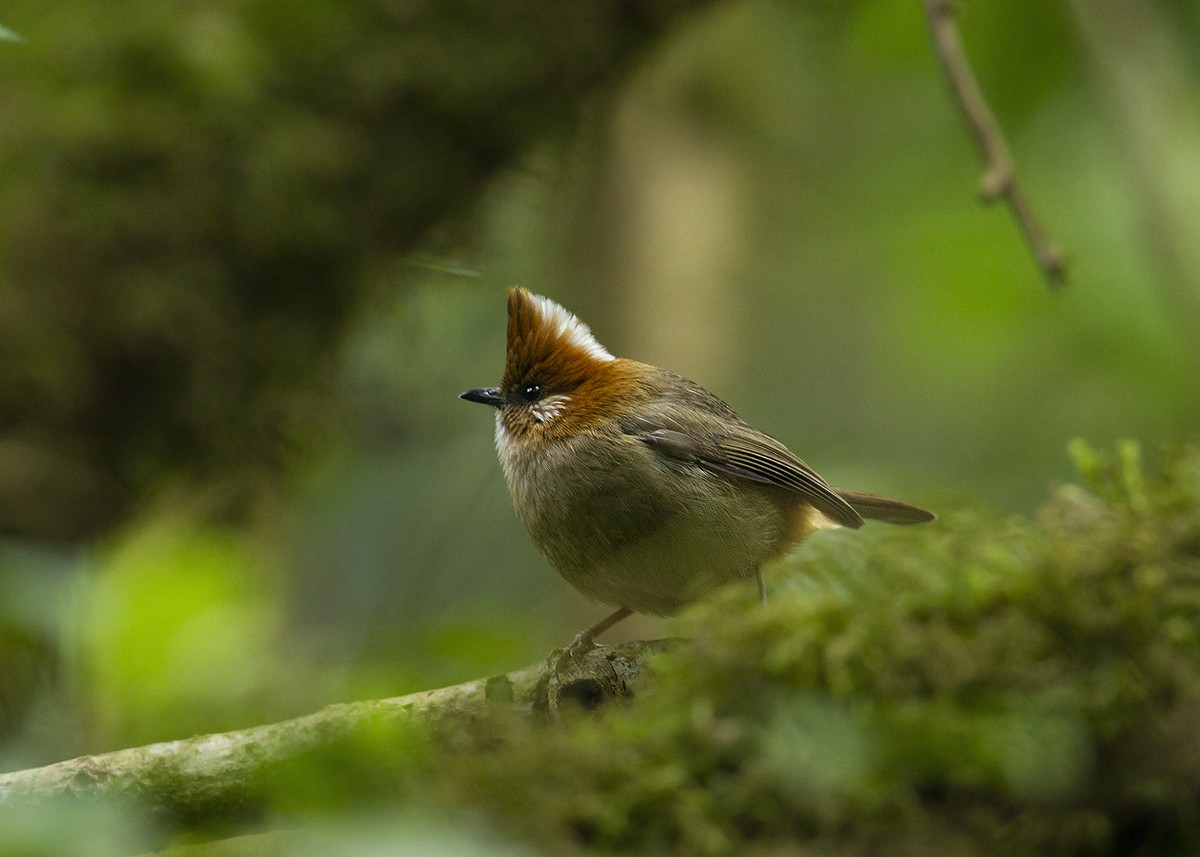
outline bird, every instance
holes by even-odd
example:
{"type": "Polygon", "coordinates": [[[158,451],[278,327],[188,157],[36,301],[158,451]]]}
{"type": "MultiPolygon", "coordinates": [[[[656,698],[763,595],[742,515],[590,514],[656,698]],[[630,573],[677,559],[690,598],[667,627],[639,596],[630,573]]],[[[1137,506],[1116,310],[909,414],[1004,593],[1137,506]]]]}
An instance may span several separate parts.
{"type": "Polygon", "coordinates": [[[767,599],[761,567],[784,554],[816,530],[836,527],[859,528],[866,519],[910,525],[935,520],[934,513],[899,500],[833,487],[779,441],[743,421],[727,403],[697,383],[665,369],[610,354],[580,319],[555,301],[514,285],[507,290],[506,362],[500,386],[466,390],[459,398],[495,407],[495,444],[515,512],[540,552],[567,582],[590,598],[616,609],[575,637],[566,652],[576,657],[595,646],[595,637],[632,613],[668,616],[735,580],[756,581],[761,600],[767,599]]]}

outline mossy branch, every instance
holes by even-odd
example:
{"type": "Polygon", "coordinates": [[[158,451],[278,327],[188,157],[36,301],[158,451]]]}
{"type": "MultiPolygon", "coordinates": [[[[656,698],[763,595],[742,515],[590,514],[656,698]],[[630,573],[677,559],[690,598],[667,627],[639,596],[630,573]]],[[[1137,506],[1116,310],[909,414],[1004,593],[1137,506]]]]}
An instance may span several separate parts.
{"type": "Polygon", "coordinates": [[[508,673],[393,698],[332,705],[314,713],[278,723],[84,756],[42,767],[0,774],[0,809],[66,796],[134,801],[149,804],[176,817],[203,817],[209,821],[232,810],[243,813],[262,791],[271,770],[305,756],[337,747],[373,729],[453,726],[478,719],[500,707],[521,716],[556,715],[561,705],[568,703],[591,707],[612,698],[630,695],[641,681],[644,660],[671,643],[634,641],[616,647],[598,646],[581,659],[556,670],[547,661],[508,673]]]}

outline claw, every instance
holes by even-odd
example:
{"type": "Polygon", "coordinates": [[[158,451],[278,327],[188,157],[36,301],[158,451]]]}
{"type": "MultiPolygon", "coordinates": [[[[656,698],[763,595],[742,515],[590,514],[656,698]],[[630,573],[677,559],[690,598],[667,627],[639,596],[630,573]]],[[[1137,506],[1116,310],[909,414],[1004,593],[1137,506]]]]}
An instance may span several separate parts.
{"type": "Polygon", "coordinates": [[[556,673],[562,672],[565,667],[569,667],[573,664],[576,669],[583,667],[584,657],[598,646],[594,639],[597,635],[618,622],[632,614],[631,610],[623,607],[618,609],[601,621],[577,634],[565,650],[555,650],[551,655],[556,673]]]}
{"type": "Polygon", "coordinates": [[[562,658],[569,658],[576,664],[582,666],[583,660],[587,653],[596,648],[595,636],[589,629],[578,633],[559,658],[561,663],[562,658]]]}

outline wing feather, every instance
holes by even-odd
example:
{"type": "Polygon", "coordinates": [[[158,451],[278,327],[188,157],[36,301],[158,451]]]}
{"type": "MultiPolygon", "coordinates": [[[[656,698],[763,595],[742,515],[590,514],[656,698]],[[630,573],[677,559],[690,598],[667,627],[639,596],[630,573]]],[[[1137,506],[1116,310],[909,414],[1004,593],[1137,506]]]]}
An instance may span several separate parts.
{"type": "Polygon", "coordinates": [[[633,420],[626,427],[627,432],[663,454],[676,459],[688,461],[712,472],[774,486],[794,492],[838,524],[853,528],[862,527],[863,517],[810,467],[779,442],[759,432],[741,421],[733,422],[703,418],[693,419],[676,411],[656,421],[660,425],[653,425],[644,418],[633,420]]]}

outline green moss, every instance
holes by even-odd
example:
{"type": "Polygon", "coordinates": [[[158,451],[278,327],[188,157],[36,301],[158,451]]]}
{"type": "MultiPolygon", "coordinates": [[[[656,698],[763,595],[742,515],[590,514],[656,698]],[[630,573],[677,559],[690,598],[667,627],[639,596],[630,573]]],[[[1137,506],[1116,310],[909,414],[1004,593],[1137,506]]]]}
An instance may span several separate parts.
{"type": "Polygon", "coordinates": [[[1193,853],[1200,843],[1200,644],[1200,452],[1174,452],[1153,479],[1145,474],[1135,444],[1106,457],[1077,443],[1071,450],[1088,484],[1060,488],[1034,521],[1000,520],[975,512],[949,513],[935,526],[886,532],[864,556],[838,537],[812,539],[762,608],[739,590],[693,610],[694,641],[657,662],[657,691],[603,714],[549,725],[495,724],[484,735],[474,733],[441,768],[439,790],[450,802],[482,811],[500,826],[560,854],[597,850],[648,854],[843,853],[1193,853]]]}

